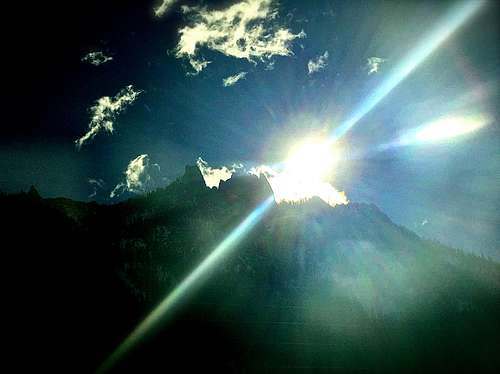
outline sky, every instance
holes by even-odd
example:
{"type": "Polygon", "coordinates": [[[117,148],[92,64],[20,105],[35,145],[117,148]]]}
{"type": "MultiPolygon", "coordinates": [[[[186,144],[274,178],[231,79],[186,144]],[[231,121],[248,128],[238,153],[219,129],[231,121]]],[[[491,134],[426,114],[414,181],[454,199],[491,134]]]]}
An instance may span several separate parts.
{"type": "MultiPolygon", "coordinates": [[[[33,183],[44,197],[62,196],[85,201],[113,202],[169,183],[181,174],[187,164],[221,168],[224,179],[233,172],[281,163],[297,139],[333,134],[365,107],[372,94],[389,80],[420,44],[429,41],[433,31],[445,27],[448,13],[463,2],[426,2],[238,0],[234,1],[115,1],[86,1],[70,7],[40,2],[7,5],[6,12],[15,22],[3,25],[5,59],[4,123],[0,131],[0,191],[8,192],[27,190],[33,183]]],[[[470,251],[500,258],[500,149],[498,76],[500,67],[499,34],[499,3],[487,1],[424,59],[335,142],[341,154],[328,183],[352,201],[374,203],[394,220],[423,236],[470,251]],[[448,122],[464,124],[467,133],[436,139],[436,128],[445,129],[448,122]]]]}

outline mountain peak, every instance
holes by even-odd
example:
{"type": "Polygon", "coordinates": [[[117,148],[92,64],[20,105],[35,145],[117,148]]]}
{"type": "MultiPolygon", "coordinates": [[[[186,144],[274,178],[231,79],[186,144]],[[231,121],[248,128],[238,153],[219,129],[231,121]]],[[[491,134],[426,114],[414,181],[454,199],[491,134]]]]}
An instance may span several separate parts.
{"type": "Polygon", "coordinates": [[[31,185],[29,191],[28,190],[27,195],[31,198],[36,199],[40,199],[41,197],[38,191],[35,187],[36,186],[31,185]]]}
{"type": "Polygon", "coordinates": [[[186,165],[185,168],[184,174],[178,179],[180,183],[187,184],[193,184],[193,183],[205,185],[204,179],[202,174],[198,167],[195,165],[186,165]]]}
{"type": "Polygon", "coordinates": [[[221,181],[219,187],[220,192],[233,198],[250,197],[253,199],[260,200],[274,194],[269,183],[266,178],[248,174],[243,175],[239,174],[234,174],[231,178],[225,181],[221,181]]]}

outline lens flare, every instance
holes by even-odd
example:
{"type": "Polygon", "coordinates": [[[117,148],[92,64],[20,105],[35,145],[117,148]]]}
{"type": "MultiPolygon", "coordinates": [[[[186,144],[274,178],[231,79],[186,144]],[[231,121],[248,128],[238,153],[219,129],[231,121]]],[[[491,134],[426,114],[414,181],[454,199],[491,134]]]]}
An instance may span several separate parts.
{"type": "Polygon", "coordinates": [[[391,71],[389,75],[375,91],[365,100],[361,104],[353,114],[349,118],[333,131],[332,136],[332,140],[336,140],[344,135],[381,101],[413,71],[423,62],[440,46],[462,25],[482,7],[487,2],[482,0],[476,1],[466,1],[462,2],[452,9],[448,14],[428,36],[414,49],[391,71]]]}
{"type": "Polygon", "coordinates": [[[453,138],[475,131],[479,129],[488,123],[487,117],[483,116],[471,116],[469,117],[452,117],[442,118],[423,126],[416,131],[413,137],[416,142],[430,142],[447,140],[453,138]]]}
{"type": "Polygon", "coordinates": [[[201,278],[220,263],[238,243],[242,238],[246,234],[256,225],[273,204],[274,200],[273,196],[269,196],[240,223],[213,251],[202,263],[169,294],[165,298],[135,329],[118,347],[100,367],[96,373],[103,373],[107,372],[126,354],[145,338],[147,334],[152,332],[152,329],[165,319],[173,309],[187,293],[200,283],[201,278]]]}
{"type": "Polygon", "coordinates": [[[376,151],[384,151],[388,149],[419,144],[448,142],[454,139],[476,131],[491,123],[492,120],[490,116],[483,114],[477,114],[466,116],[445,116],[408,131],[397,139],[389,143],[379,145],[376,151]]]}
{"type": "MultiPolygon", "coordinates": [[[[216,247],[212,253],[150,313],[122,343],[103,364],[97,372],[105,372],[112,368],[116,363],[160,323],[166,318],[173,308],[196,284],[200,283],[201,278],[217,265],[236,245],[247,232],[258,223],[266,211],[272,206],[274,199],[272,195],[262,203],[216,247]]],[[[486,1],[466,1],[459,4],[439,25],[430,35],[426,38],[404,59],[395,68],[385,81],[364,101],[351,117],[339,126],[331,136],[331,141],[334,141],[342,136],[356,124],[381,101],[400,83],[463,24],[484,5],[486,1]]],[[[300,152],[296,159],[291,158],[292,173],[302,173],[318,178],[322,175],[327,168],[323,162],[321,155],[323,151],[308,146],[305,150],[300,152]],[[321,160],[317,166],[306,160],[310,157],[315,160],[321,160]]],[[[430,129],[420,132],[419,138],[429,138],[430,129]]]]}

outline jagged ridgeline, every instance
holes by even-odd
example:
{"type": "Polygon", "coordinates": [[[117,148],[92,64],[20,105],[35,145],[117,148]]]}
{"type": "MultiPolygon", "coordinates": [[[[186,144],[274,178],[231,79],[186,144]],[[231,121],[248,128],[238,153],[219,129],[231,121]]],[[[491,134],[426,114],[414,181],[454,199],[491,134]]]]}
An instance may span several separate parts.
{"type": "MultiPolygon", "coordinates": [[[[114,369],[118,372],[155,372],[215,369],[219,372],[340,371],[494,371],[500,368],[500,264],[431,242],[395,224],[374,205],[353,203],[333,208],[314,198],[304,203],[274,205],[231,255],[208,275],[202,285],[186,296],[168,321],[114,369]]],[[[216,189],[207,188],[197,167],[187,167],[185,174],[166,188],[110,206],[59,199],[42,199],[33,187],[28,194],[1,195],[4,284],[7,290],[8,343],[22,357],[15,362],[19,370],[28,365],[63,372],[92,372],[146,315],[210,253],[257,204],[272,193],[265,179],[252,176],[235,176],[216,189]]]]}

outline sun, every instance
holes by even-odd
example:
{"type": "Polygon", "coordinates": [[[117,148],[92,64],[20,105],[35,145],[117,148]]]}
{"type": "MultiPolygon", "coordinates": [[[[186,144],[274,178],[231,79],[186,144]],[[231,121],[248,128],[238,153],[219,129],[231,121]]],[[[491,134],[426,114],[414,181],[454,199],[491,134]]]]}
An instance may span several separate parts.
{"type": "Polygon", "coordinates": [[[288,157],[285,162],[285,172],[291,177],[300,181],[305,181],[309,183],[322,181],[328,177],[335,165],[337,158],[333,146],[330,142],[320,139],[309,139],[292,147],[288,157]]]}
{"type": "Polygon", "coordinates": [[[341,151],[338,144],[328,139],[318,138],[308,138],[290,148],[287,158],[282,162],[273,166],[262,165],[253,169],[251,173],[258,176],[264,175],[269,183],[277,203],[285,202],[290,203],[302,202],[317,196],[331,206],[344,205],[349,203],[345,193],[336,189],[331,183],[332,178],[335,174],[335,170],[340,160],[341,151]]]}

